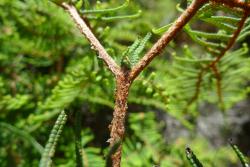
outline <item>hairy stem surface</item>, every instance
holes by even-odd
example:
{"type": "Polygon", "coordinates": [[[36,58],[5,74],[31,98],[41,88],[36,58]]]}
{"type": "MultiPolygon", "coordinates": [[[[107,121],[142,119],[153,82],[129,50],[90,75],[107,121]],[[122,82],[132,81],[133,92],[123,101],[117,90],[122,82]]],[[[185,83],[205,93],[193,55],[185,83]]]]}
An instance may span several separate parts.
{"type": "MultiPolygon", "coordinates": [[[[124,71],[124,74],[119,76],[117,78],[116,83],[115,102],[115,106],[113,115],[113,119],[110,126],[110,136],[111,138],[109,139],[110,145],[111,147],[115,144],[123,140],[125,132],[125,122],[127,107],[127,101],[129,90],[131,83],[128,79],[128,78],[125,74],[126,74],[124,71]]],[[[113,167],[120,167],[121,157],[122,149],[121,145],[120,145],[116,152],[112,155],[112,159],[113,167]]]]}

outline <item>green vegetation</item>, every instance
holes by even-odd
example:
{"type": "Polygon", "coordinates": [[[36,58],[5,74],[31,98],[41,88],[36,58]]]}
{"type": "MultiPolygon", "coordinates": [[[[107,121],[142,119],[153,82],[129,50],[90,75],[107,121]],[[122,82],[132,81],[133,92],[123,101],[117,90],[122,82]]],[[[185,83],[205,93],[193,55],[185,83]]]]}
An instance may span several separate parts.
{"type": "MultiPolygon", "coordinates": [[[[0,166],[13,167],[53,166],[64,167],[99,167],[112,165],[111,156],[122,142],[122,167],[137,167],[158,165],[162,167],[212,166],[220,167],[238,164],[238,157],[243,167],[247,167],[249,158],[245,157],[234,143],[230,143],[233,150],[227,145],[216,148],[212,146],[205,137],[196,133],[197,121],[202,110],[201,106],[208,103],[218,107],[224,114],[236,104],[249,97],[250,67],[249,45],[245,43],[250,31],[250,18],[245,17],[245,23],[238,35],[233,48],[228,48],[245,15],[244,11],[213,3],[205,4],[188,23],[179,34],[165,49],[163,54],[155,59],[136,79],[130,89],[128,100],[128,112],[126,122],[126,131],[124,141],[119,141],[112,148],[108,147],[109,131],[108,127],[112,119],[112,113],[115,105],[114,100],[115,81],[113,75],[107,70],[106,66],[92,49],[89,43],[79,31],[66,11],[61,8],[61,0],[52,2],[47,0],[0,0],[0,166]],[[188,137],[180,136],[171,142],[163,132],[167,125],[160,115],[167,116],[181,124],[190,134],[188,137]],[[191,148],[185,150],[188,144],[191,148]]],[[[71,2],[85,18],[91,29],[114,60],[123,68],[128,70],[135,66],[142,57],[152,46],[162,34],[168,30],[176,19],[185,9],[173,0],[144,0],[130,1],[115,0],[99,1],[77,0],[71,2]]],[[[188,6],[192,0],[187,0],[188,6]]]]}

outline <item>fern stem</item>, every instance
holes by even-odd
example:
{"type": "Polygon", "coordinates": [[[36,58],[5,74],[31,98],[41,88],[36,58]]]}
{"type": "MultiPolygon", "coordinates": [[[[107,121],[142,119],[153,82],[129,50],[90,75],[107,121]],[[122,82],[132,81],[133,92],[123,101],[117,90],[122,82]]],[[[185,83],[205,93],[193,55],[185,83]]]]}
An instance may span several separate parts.
{"type": "Polygon", "coordinates": [[[78,28],[81,32],[87,39],[90,43],[91,45],[91,49],[95,50],[98,54],[100,59],[101,58],[104,61],[110,71],[115,75],[119,75],[121,71],[119,66],[116,63],[113,58],[109,55],[105,49],[96,37],[92,32],[85,22],[80,16],[75,7],[66,3],[62,3],[62,5],[68,12],[76,24],[78,28]]]}
{"type": "Polygon", "coordinates": [[[108,153],[106,157],[106,167],[111,167],[113,163],[112,159],[112,155],[118,150],[121,144],[121,141],[117,141],[119,142],[114,143],[114,145],[110,148],[108,153]]]}
{"type": "MultiPolygon", "coordinates": [[[[128,99],[129,88],[131,84],[131,82],[126,75],[122,75],[117,78],[116,83],[115,103],[114,113],[113,114],[113,118],[110,126],[110,138],[108,141],[110,144],[111,149],[117,143],[122,142],[125,132],[125,120],[127,109],[127,97],[128,99]]],[[[112,159],[113,167],[120,167],[122,150],[122,146],[120,145],[117,150],[116,150],[112,156],[112,159]]],[[[126,71],[123,72],[126,73],[126,71]]]]}
{"type": "Polygon", "coordinates": [[[185,109],[186,112],[188,108],[199,96],[202,83],[202,79],[204,75],[205,71],[203,68],[198,74],[197,78],[196,87],[195,93],[188,103],[185,109]]]}

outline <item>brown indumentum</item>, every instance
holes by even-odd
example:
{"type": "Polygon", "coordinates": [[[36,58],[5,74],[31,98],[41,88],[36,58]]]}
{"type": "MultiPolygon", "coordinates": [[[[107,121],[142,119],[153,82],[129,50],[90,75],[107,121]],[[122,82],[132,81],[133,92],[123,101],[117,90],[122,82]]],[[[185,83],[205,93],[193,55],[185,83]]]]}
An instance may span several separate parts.
{"type": "MultiPolygon", "coordinates": [[[[116,80],[115,102],[115,106],[113,115],[113,119],[109,128],[111,133],[110,134],[111,138],[109,140],[111,147],[118,142],[123,140],[125,132],[125,120],[127,108],[127,101],[129,90],[130,84],[131,86],[131,82],[128,78],[126,74],[128,73],[126,71],[122,73],[124,74],[118,76],[116,80]]],[[[119,167],[120,165],[121,159],[121,155],[122,149],[121,145],[120,145],[117,151],[112,156],[113,167],[119,167]]]]}

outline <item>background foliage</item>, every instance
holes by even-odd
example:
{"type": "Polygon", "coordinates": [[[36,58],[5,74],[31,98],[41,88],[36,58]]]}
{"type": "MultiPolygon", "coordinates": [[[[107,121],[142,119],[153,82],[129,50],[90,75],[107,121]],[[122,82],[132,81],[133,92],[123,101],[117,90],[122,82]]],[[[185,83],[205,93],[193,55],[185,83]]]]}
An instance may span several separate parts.
{"type": "MultiPolygon", "coordinates": [[[[45,145],[57,116],[64,109],[68,117],[66,124],[59,138],[53,162],[55,166],[76,166],[76,162],[83,162],[83,166],[104,166],[108,143],[106,142],[109,137],[108,125],[111,121],[113,108],[114,81],[110,73],[105,69],[104,65],[91,50],[89,44],[78,31],[69,17],[65,12],[54,4],[45,0],[0,0],[0,147],[0,166],[20,167],[33,166],[38,166],[45,145]],[[75,147],[78,148],[79,153],[75,155],[75,147]]],[[[226,166],[238,164],[235,156],[228,146],[222,146],[215,148],[204,136],[196,134],[197,121],[203,108],[201,106],[208,103],[217,106],[226,113],[238,102],[247,98],[249,93],[249,80],[250,64],[248,44],[242,44],[247,41],[250,26],[250,18],[238,39],[238,43],[233,50],[227,53],[218,64],[221,74],[220,78],[222,93],[222,99],[218,96],[216,85],[218,79],[212,70],[208,70],[202,77],[203,81],[197,96],[197,82],[200,70],[214,59],[217,53],[222,50],[240,18],[241,13],[234,12],[224,7],[205,6],[197,15],[173,41],[162,56],[157,58],[149,68],[143,72],[136,81],[130,92],[126,136],[123,148],[122,166],[150,166],[154,165],[169,166],[189,166],[185,156],[185,148],[188,144],[197,154],[205,166],[226,166]],[[164,116],[169,117],[181,124],[182,129],[187,129],[188,135],[180,135],[172,140],[163,131],[168,128],[164,116]]],[[[110,12],[88,13],[89,23],[94,32],[111,55],[120,63],[127,48],[133,44],[137,39],[141,39],[152,30],[153,34],[144,47],[149,48],[167,26],[159,28],[172,22],[185,5],[175,7],[177,3],[172,0],[166,0],[148,1],[144,0],[132,1],[127,4],[122,1],[109,0],[101,2],[91,1],[84,4],[84,9],[104,9],[116,7],[123,4],[121,9],[110,12]]],[[[171,133],[176,133],[174,128],[171,133]]]]}

